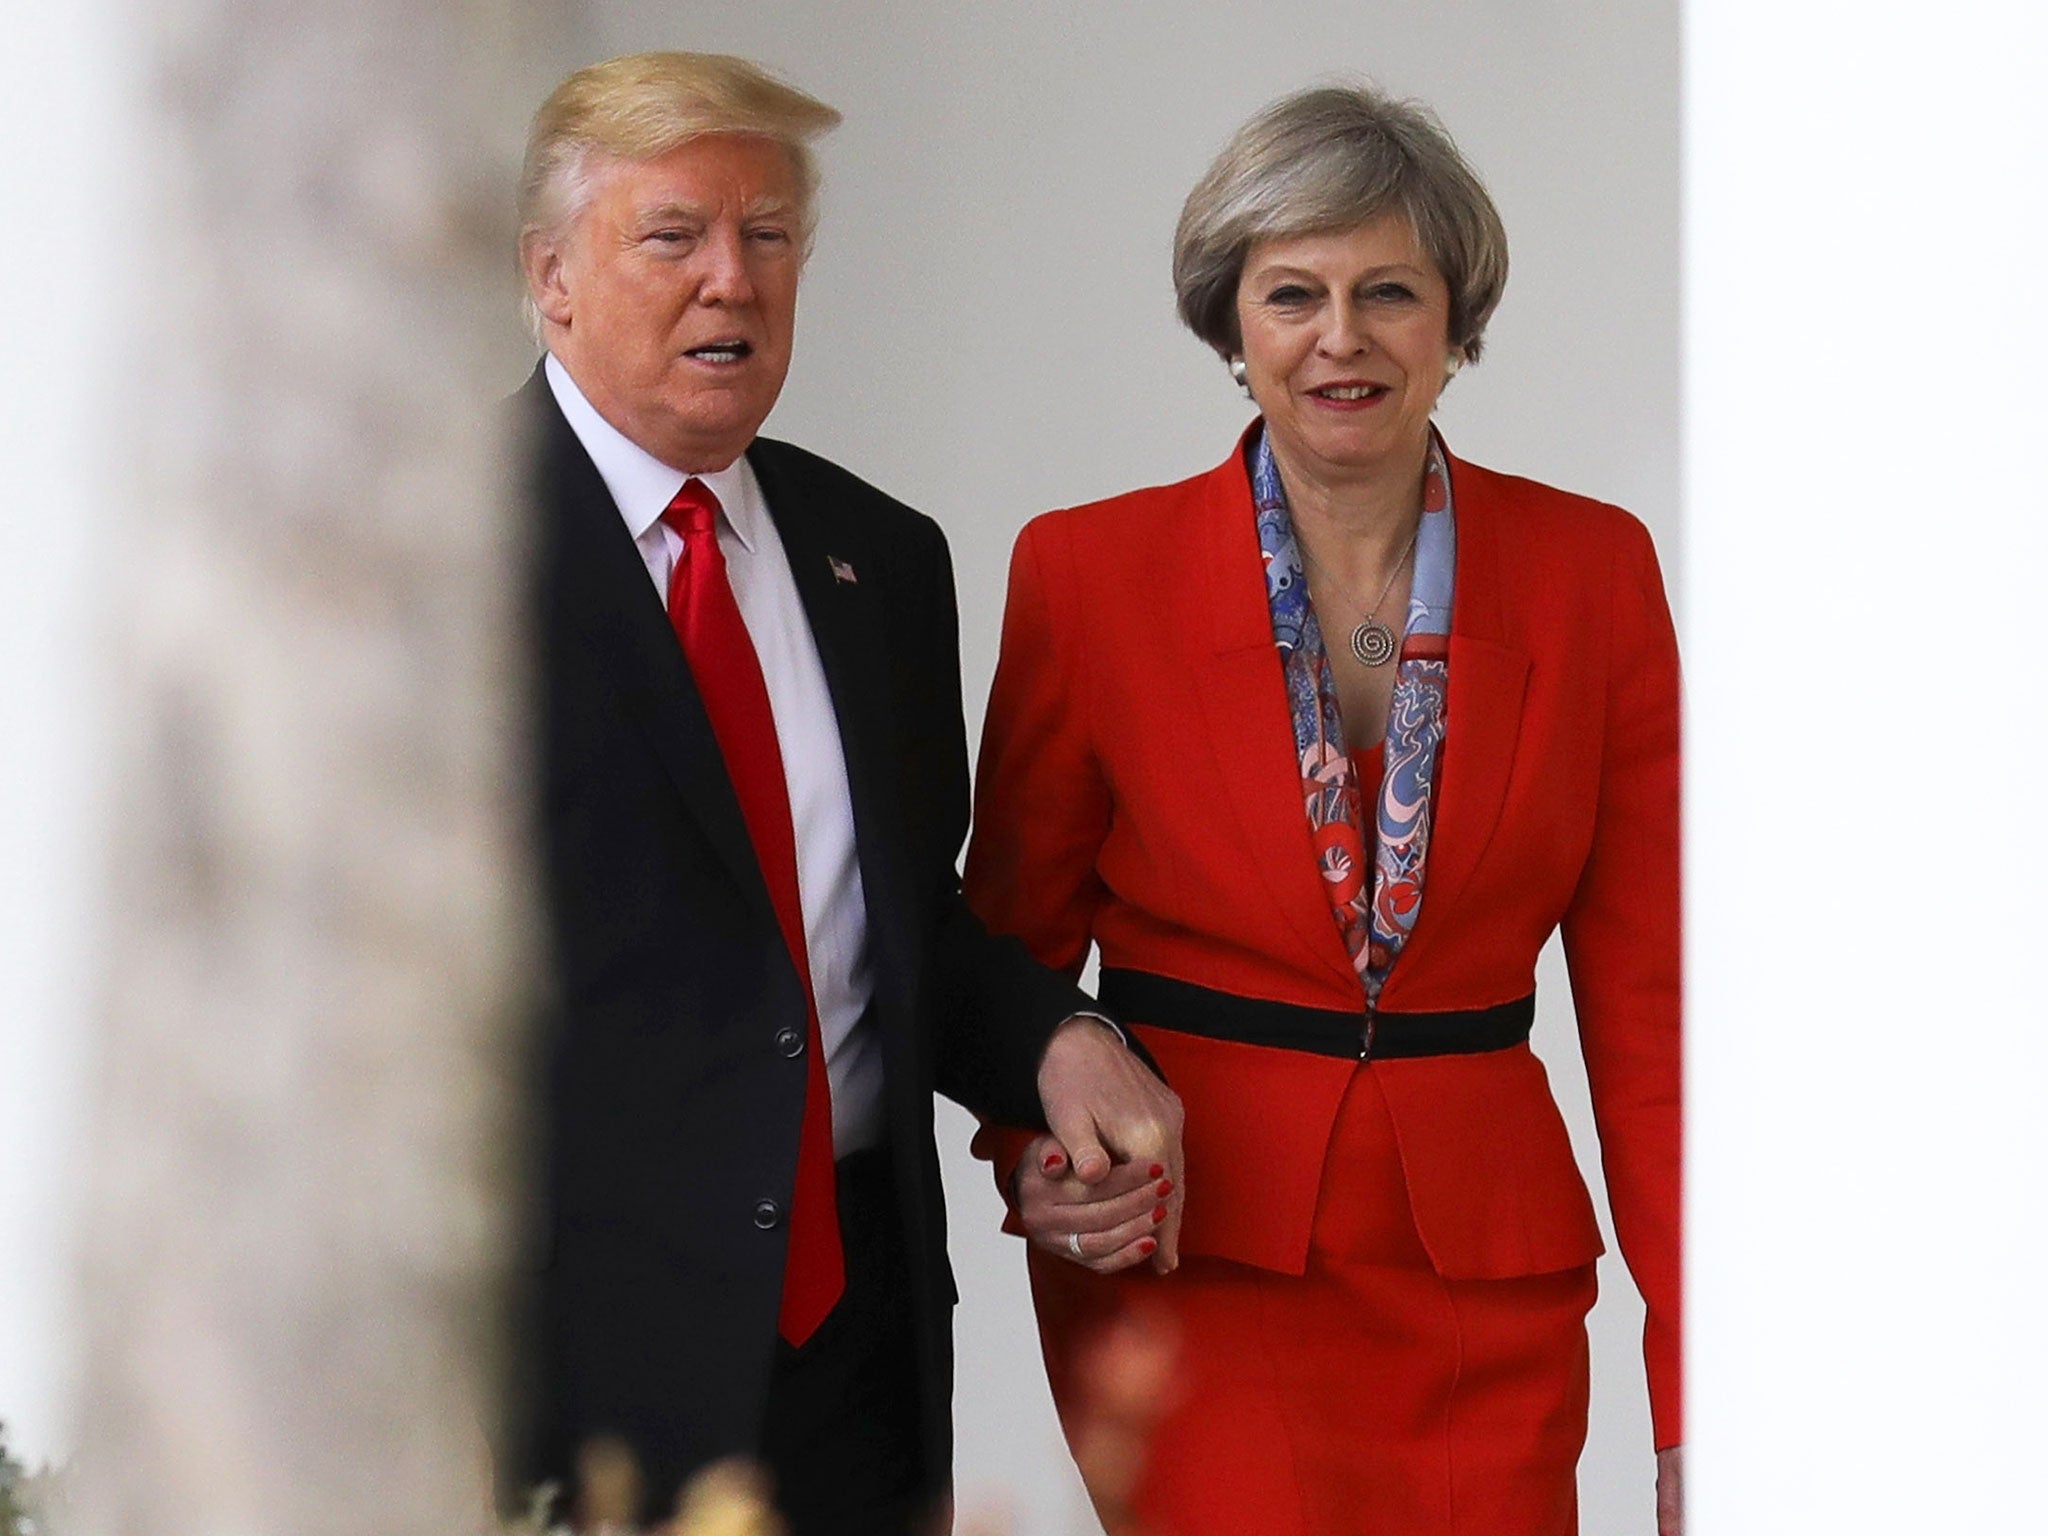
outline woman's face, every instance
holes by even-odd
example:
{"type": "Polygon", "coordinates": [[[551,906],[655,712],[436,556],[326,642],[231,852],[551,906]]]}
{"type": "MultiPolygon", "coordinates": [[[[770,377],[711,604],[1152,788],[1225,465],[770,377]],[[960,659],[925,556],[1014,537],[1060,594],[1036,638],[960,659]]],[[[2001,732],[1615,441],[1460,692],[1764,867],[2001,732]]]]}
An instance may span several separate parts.
{"type": "Polygon", "coordinates": [[[1450,299],[1446,281],[1420,246],[1405,215],[1392,210],[1348,231],[1261,241],[1251,246],[1239,281],[1237,303],[1247,380],[1281,462],[1326,480],[1420,465],[1430,415],[1447,376],[1450,299]]]}

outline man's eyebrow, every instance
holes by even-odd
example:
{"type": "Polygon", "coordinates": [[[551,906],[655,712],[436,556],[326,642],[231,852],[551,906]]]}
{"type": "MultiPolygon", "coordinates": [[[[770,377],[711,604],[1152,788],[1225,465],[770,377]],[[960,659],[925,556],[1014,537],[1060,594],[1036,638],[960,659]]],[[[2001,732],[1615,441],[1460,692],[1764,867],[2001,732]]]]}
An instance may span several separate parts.
{"type": "MultiPolygon", "coordinates": [[[[703,208],[675,201],[669,201],[641,208],[638,217],[642,223],[677,221],[688,222],[704,222],[709,216],[703,208]]],[[[748,219],[793,215],[796,207],[794,200],[773,194],[759,197],[747,205],[743,216],[748,219]]]]}
{"type": "Polygon", "coordinates": [[[638,216],[641,222],[700,221],[705,217],[702,209],[672,201],[648,206],[641,208],[638,216]]]}

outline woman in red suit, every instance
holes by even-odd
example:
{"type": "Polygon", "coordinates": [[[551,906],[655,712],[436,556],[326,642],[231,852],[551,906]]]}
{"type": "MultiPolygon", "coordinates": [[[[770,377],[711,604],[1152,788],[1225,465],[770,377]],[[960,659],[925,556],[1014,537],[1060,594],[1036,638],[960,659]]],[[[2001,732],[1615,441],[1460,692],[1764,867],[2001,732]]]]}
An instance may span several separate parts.
{"type": "Polygon", "coordinates": [[[1153,1536],[1363,1532],[1551,1536],[1572,1532],[1589,1386],[1585,1326],[1602,1238],[1542,1066],[1527,1047],[1538,949],[1561,927],[1617,1235],[1644,1300],[1662,1531],[1678,1530],[1679,1150],[1678,677],[1674,637],[1651,539],[1627,512],[1457,460],[1430,425],[1439,390],[1479,346],[1506,277],[1506,238],[1486,192],[1431,117],[1366,90],[1319,89],[1284,99],[1244,126],[1186,201],[1174,250],[1180,314],[1230,365],[1260,416],[1214,471],[1036,519],[1019,538],[981,763],[968,895],[991,924],[1072,971],[1099,948],[1104,1000],[1147,1044],[1186,1105],[1186,1188],[1164,1198],[1139,1168],[1084,1188],[1047,1139],[983,1136],[1025,1230],[1049,1376],[1072,1438],[1091,1341],[1119,1314],[1162,1318],[1178,1342],[1178,1370],[1135,1493],[1139,1526],[1153,1536]],[[1178,1269],[1160,1274],[1154,1223],[1185,1198],[1178,1269]]]}

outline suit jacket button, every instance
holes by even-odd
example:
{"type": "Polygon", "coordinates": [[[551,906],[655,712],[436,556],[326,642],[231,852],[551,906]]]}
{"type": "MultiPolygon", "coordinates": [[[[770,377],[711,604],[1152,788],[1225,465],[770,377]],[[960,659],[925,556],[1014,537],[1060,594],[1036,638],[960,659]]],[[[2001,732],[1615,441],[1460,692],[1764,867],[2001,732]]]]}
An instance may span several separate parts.
{"type": "Polygon", "coordinates": [[[777,1030],[773,1038],[775,1048],[783,1057],[793,1059],[802,1055],[805,1048],[805,1033],[791,1026],[785,1026],[777,1030]]]}
{"type": "Polygon", "coordinates": [[[782,1220],[782,1210],[780,1204],[772,1198],[763,1198],[756,1201],[753,1208],[753,1219],[756,1227],[764,1231],[774,1229],[782,1220]]]}

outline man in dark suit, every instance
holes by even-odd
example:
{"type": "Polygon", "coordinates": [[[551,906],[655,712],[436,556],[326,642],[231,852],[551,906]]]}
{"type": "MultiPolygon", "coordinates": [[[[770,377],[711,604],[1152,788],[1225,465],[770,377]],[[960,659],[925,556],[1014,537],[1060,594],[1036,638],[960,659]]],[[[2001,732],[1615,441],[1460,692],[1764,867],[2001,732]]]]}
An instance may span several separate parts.
{"type": "Polygon", "coordinates": [[[1179,1179],[1178,1103],[1070,983],[989,936],[960,902],[955,864],[968,808],[954,589],[937,526],[818,456],[755,436],[784,382],[816,178],[807,146],[838,114],[735,58],[654,53],[573,74],[536,116],[522,186],[521,260],[546,358],[518,399],[536,454],[544,870],[555,982],[544,1050],[545,1155],[530,1380],[535,1405],[525,1471],[570,1479],[600,1451],[636,1462],[646,1507],[661,1511],[693,1470],[728,1453],[764,1459],[797,1533],[924,1530],[942,1504],[950,1467],[951,1287],[931,1111],[935,1088],[994,1120],[1050,1126],[1078,1177],[1130,1188],[1129,1210],[1071,1241],[1075,1256],[1100,1267],[1172,1262],[1179,1179]],[[1161,1222],[1152,1193],[1162,1176],[1177,1186],[1161,1222]]]}

